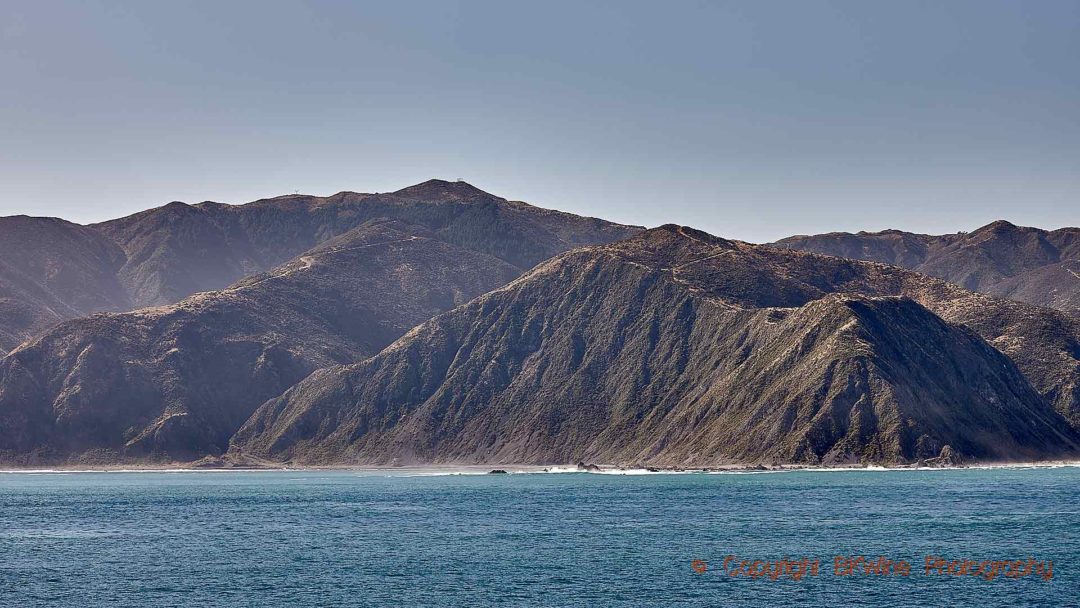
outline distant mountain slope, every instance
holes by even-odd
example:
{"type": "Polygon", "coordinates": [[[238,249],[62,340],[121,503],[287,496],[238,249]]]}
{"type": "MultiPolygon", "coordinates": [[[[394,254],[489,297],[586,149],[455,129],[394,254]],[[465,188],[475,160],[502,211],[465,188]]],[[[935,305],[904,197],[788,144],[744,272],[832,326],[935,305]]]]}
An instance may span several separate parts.
{"type": "Polygon", "coordinates": [[[341,193],[330,197],[284,196],[236,206],[209,202],[192,205],[177,202],[115,220],[87,227],[52,218],[0,217],[0,355],[61,321],[99,311],[124,311],[139,307],[169,304],[197,292],[221,289],[249,275],[269,270],[314,247],[356,227],[376,220],[397,220],[427,231],[427,236],[500,258],[523,271],[543,260],[577,246],[610,242],[636,233],[641,229],[544,209],[496,197],[465,183],[431,180],[391,194],[341,193]]]}
{"type": "Polygon", "coordinates": [[[515,278],[520,270],[498,259],[422,235],[425,229],[396,222],[376,222],[353,229],[267,274],[252,276],[223,291],[195,294],[177,304],[119,314],[101,314],[65,322],[0,361],[0,462],[22,464],[125,459],[192,459],[223,452],[231,435],[261,402],[278,394],[318,367],[358,360],[375,353],[415,325],[515,278]]]}
{"type": "Polygon", "coordinates": [[[505,462],[562,463],[584,460],[609,463],[702,466],[731,462],[896,463],[948,454],[991,460],[1074,457],[1080,449],[1080,436],[1049,403],[1053,395],[1075,386],[1080,330],[1059,313],[971,293],[938,280],[888,266],[787,251],[721,239],[688,228],[666,226],[614,244],[573,251],[545,263],[509,285],[421,325],[375,357],[356,364],[322,369],[261,407],[234,437],[229,456],[239,462],[272,460],[311,464],[346,463],[505,462]],[[1040,395],[1016,365],[973,331],[941,320],[932,310],[950,320],[966,319],[977,309],[986,320],[979,331],[1005,346],[1020,343],[1036,352],[1027,370],[1048,396],[1040,395]]]}
{"type": "Polygon", "coordinates": [[[130,303],[115,274],[124,262],[124,254],[120,248],[95,230],[55,218],[14,216],[0,218],[0,356],[32,336],[62,320],[95,312],[130,309],[130,303]]]}
{"type": "Polygon", "coordinates": [[[641,229],[512,202],[482,191],[466,183],[432,180],[388,194],[363,194],[344,192],[329,197],[285,196],[240,205],[175,203],[93,226],[122,246],[128,257],[118,276],[138,306],[170,303],[192,293],[222,288],[245,276],[274,267],[347,230],[373,220],[392,219],[429,229],[433,237],[479,252],[490,254],[523,270],[572,247],[604,243],[629,236],[641,229]]]}
{"type": "Polygon", "coordinates": [[[833,233],[810,236],[795,236],[780,240],[772,245],[786,248],[896,265],[941,278],[971,290],[1080,314],[1080,228],[1064,228],[1052,231],[1016,226],[1006,221],[997,221],[972,232],[935,236],[891,230],[874,233],[833,233]]]}

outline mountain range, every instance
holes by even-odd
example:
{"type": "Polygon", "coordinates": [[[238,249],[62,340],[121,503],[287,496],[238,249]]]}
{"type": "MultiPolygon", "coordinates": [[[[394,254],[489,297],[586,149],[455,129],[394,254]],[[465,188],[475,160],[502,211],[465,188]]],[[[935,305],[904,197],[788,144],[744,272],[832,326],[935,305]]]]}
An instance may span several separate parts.
{"type": "MultiPolygon", "coordinates": [[[[540,463],[590,461],[625,465],[696,466],[744,462],[828,464],[911,462],[953,452],[983,460],[1029,460],[1078,453],[1080,436],[1046,396],[1075,391],[1080,326],[1060,313],[972,293],[945,282],[895,267],[783,250],[722,239],[684,227],[665,226],[613,244],[576,250],[548,261],[512,283],[419,326],[374,357],[358,363],[320,370],[259,409],[232,440],[233,457],[305,464],[346,463],[411,464],[433,462],[540,463]],[[1018,365],[986,340],[1036,348],[1038,360],[1061,358],[1073,373],[1061,378],[1024,359],[1018,365]],[[1041,326],[1062,323],[1069,348],[1040,341],[1041,326]],[[961,324],[975,316],[983,319],[975,330],[961,324]]],[[[1061,405],[1068,412],[1075,411],[1075,399],[1061,405]]]]}
{"type": "Polygon", "coordinates": [[[225,288],[241,278],[270,270],[328,240],[370,221],[394,219],[423,228],[439,240],[496,257],[523,270],[566,249],[623,238],[638,229],[500,199],[463,182],[429,181],[391,193],[379,194],[340,193],[329,197],[290,195],[235,205],[206,202],[193,205],[175,202],[116,220],[85,227],[54,218],[0,217],[0,355],[60,321],[98,312],[111,312],[174,303],[194,293],[225,288]]]}
{"type": "Polygon", "coordinates": [[[467,184],[432,181],[388,195],[307,200],[279,199],[231,208],[215,205],[204,207],[244,219],[246,239],[224,239],[224,246],[191,225],[219,227],[196,208],[172,204],[119,221],[127,233],[146,233],[138,247],[121,240],[129,251],[154,250],[155,256],[133,256],[118,266],[119,283],[133,285],[132,276],[148,277],[141,285],[191,286],[222,280],[249,267],[238,263],[227,273],[202,271],[217,257],[238,260],[252,251],[256,234],[289,232],[290,221],[303,223],[303,229],[292,229],[291,252],[311,242],[321,242],[271,271],[243,278],[224,289],[193,294],[175,304],[145,307],[130,312],[95,314],[62,322],[0,359],[0,460],[18,463],[99,462],[138,459],[191,460],[225,451],[229,438],[258,405],[322,366],[359,360],[374,354],[415,325],[514,279],[528,264],[579,244],[605,242],[638,232],[637,228],[546,210],[493,197],[467,184]],[[125,274],[124,268],[143,268],[144,274],[125,274]]]}
{"type": "Polygon", "coordinates": [[[109,222],[82,226],[54,218],[0,217],[0,349],[11,350],[0,359],[0,463],[15,466],[213,461],[230,465],[332,465],[454,463],[558,464],[585,461],[624,465],[678,467],[765,463],[835,464],[1074,459],[1080,452],[1080,325],[1072,282],[1078,229],[1042,231],[999,222],[971,233],[936,237],[894,231],[795,237],[765,246],[724,239],[682,225],[649,230],[553,211],[494,196],[463,182],[432,180],[392,193],[278,197],[240,205],[174,203],[109,222]]]}
{"type": "Polygon", "coordinates": [[[1080,228],[1063,228],[1051,231],[1015,225],[1000,219],[969,233],[930,235],[891,230],[879,232],[833,233],[810,236],[794,236],[775,242],[774,246],[895,265],[947,280],[970,290],[1038,305],[1051,307],[1074,314],[1080,314],[1080,228]]]}

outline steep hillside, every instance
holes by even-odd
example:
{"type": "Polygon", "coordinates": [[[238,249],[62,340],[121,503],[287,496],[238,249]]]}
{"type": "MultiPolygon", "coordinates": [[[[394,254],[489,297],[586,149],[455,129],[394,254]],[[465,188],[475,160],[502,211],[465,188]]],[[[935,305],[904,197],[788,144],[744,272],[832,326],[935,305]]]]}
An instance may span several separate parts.
{"type": "Polygon", "coordinates": [[[353,229],[267,274],[248,277],[227,290],[192,295],[178,304],[119,314],[101,314],[66,322],[0,360],[0,462],[19,464],[67,462],[180,459],[188,460],[223,452],[231,435],[261,402],[280,393],[318,367],[354,361],[375,353],[415,325],[511,280],[520,273],[517,268],[498,259],[424,236],[422,228],[394,222],[378,222],[353,229]]]}
{"type": "Polygon", "coordinates": [[[397,220],[427,229],[430,236],[474,251],[489,254],[525,270],[554,255],[578,246],[605,243],[632,235],[641,229],[530,206],[491,195],[463,182],[432,180],[393,193],[367,194],[344,192],[328,197],[299,195],[260,200],[240,206],[208,202],[190,206],[178,202],[93,226],[120,245],[128,257],[118,276],[138,306],[168,304],[194,292],[219,289],[253,273],[268,270],[331,238],[373,220],[397,220]]]}
{"type": "Polygon", "coordinates": [[[1080,315],[1080,228],[1066,228],[1050,231],[1027,227],[1019,227],[1004,221],[997,221],[972,232],[935,236],[891,230],[874,233],[833,233],[811,236],[795,236],[778,241],[775,246],[856,259],[892,264],[944,279],[967,289],[1052,308],[1080,315]]]}
{"type": "Polygon", "coordinates": [[[0,218],[0,356],[20,343],[62,320],[99,311],[128,310],[130,303],[115,274],[123,263],[124,255],[120,248],[95,230],[55,218],[14,216],[0,218]]]}
{"type": "Polygon", "coordinates": [[[392,193],[380,194],[341,193],[330,197],[286,196],[261,200],[244,205],[227,205],[209,202],[191,205],[178,202],[88,227],[53,218],[0,217],[0,355],[61,321],[101,311],[125,311],[140,307],[170,304],[194,293],[223,288],[243,278],[269,270],[356,227],[379,220],[398,220],[433,238],[496,257],[524,271],[543,260],[574,247],[611,242],[641,231],[636,228],[544,209],[496,197],[465,183],[433,180],[392,193]]]}
{"type": "MultiPolygon", "coordinates": [[[[1064,355],[1026,331],[1059,314],[977,295],[927,277],[888,266],[785,251],[721,239],[686,228],[666,226],[611,245],[578,250],[555,258],[507,286],[417,327],[379,355],[360,363],[323,369],[263,405],[234,437],[229,456],[237,462],[350,463],[484,462],[564,463],[585,460],[619,464],[703,466],[733,462],[908,462],[947,453],[985,460],[1032,459],[1077,455],[1080,437],[1012,362],[973,331],[935,316],[962,318],[976,307],[991,314],[983,330],[998,340],[1038,340],[1040,361],[1064,355]]],[[[1065,343],[1080,336],[1071,325],[1065,343]]]]}

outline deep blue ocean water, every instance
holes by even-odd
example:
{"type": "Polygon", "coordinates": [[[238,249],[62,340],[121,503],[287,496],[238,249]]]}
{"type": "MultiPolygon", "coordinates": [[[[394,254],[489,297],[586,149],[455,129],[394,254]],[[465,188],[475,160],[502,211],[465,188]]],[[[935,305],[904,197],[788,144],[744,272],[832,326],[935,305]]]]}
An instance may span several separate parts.
{"type": "Polygon", "coordinates": [[[431,476],[345,471],[72,473],[54,474],[0,473],[0,606],[766,606],[789,605],[848,606],[1080,606],[1080,467],[989,470],[800,472],[750,474],[604,475],[586,473],[431,476]],[[1053,579],[925,575],[926,555],[975,560],[1053,560],[1053,579]],[[722,567],[727,554],[744,559],[819,558],[820,574],[800,580],[732,577],[722,567]],[[913,566],[910,576],[834,575],[834,558],[840,554],[906,560],[913,566]]]}

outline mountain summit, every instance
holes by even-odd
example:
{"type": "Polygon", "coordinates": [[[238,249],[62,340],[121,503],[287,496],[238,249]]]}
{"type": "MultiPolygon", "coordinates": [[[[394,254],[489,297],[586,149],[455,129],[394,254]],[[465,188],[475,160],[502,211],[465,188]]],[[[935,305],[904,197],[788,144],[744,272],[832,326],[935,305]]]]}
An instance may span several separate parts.
{"type": "Polygon", "coordinates": [[[488,193],[466,182],[460,180],[452,182],[439,179],[433,179],[395,191],[393,195],[403,198],[426,201],[435,200],[448,200],[465,201],[482,199],[493,200],[505,200],[488,193]]]}
{"type": "Polygon", "coordinates": [[[271,270],[310,249],[366,223],[392,219],[430,231],[435,237],[471,250],[488,253],[523,270],[572,247],[608,242],[631,235],[641,229],[507,201],[462,182],[431,180],[390,194],[363,194],[344,192],[328,197],[289,195],[235,205],[205,202],[194,205],[176,202],[92,226],[81,226],[53,218],[0,217],[0,355],[62,320],[97,312],[113,312],[174,303],[194,293],[221,289],[245,277],[271,270]]]}

